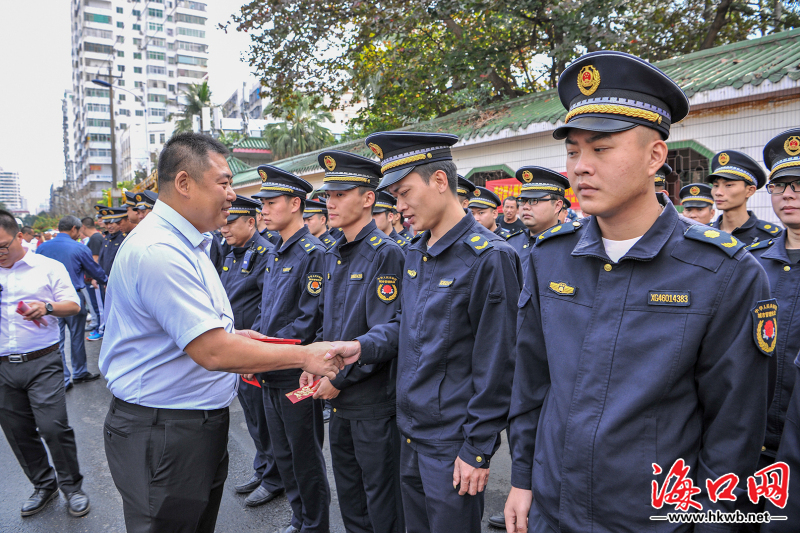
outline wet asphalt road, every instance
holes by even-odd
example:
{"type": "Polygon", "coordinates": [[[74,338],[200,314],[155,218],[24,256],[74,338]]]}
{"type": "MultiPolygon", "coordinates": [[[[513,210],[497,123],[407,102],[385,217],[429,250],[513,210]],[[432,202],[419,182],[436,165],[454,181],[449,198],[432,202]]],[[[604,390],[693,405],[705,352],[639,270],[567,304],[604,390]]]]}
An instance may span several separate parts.
{"type": "MultiPolygon", "coordinates": [[[[121,499],[114,485],[107,465],[103,443],[103,423],[111,397],[102,378],[97,381],[74,386],[67,394],[69,422],[75,430],[80,464],[84,480],[83,487],[91,501],[91,513],[82,518],[73,518],[68,515],[65,501],[62,494],[38,514],[22,519],[18,509],[32,491],[32,487],[16,460],[4,436],[0,436],[0,532],[51,533],[79,533],[125,532],[121,499]]],[[[233,485],[250,477],[255,449],[247,431],[242,411],[238,401],[231,403],[231,424],[228,448],[230,457],[229,473],[216,527],[217,533],[233,533],[247,531],[272,532],[289,524],[292,512],[284,495],[258,508],[247,508],[244,504],[245,495],[236,495],[233,485]]],[[[510,459],[505,441],[493,460],[489,486],[486,492],[486,503],[482,531],[500,532],[485,523],[489,515],[501,510],[508,492],[510,476],[510,459]]],[[[344,533],[331,467],[327,436],[324,451],[332,493],[331,510],[331,533],[344,533]]],[[[101,342],[86,342],[90,372],[97,372],[97,363],[101,342]]]]}

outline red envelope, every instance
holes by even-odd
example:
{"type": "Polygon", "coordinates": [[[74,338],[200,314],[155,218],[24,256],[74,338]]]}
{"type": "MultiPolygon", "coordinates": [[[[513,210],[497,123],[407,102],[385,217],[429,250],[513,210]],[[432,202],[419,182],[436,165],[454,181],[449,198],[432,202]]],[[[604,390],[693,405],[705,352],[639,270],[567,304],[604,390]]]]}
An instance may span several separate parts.
{"type": "Polygon", "coordinates": [[[297,389],[291,392],[286,394],[287,398],[294,404],[309,397],[313,396],[317,389],[320,382],[321,378],[315,381],[310,385],[303,387],[297,389]]]}
{"type": "MultiPolygon", "coordinates": [[[[29,306],[22,301],[20,301],[17,306],[16,312],[21,315],[23,315],[30,309],[29,306]]],[[[42,318],[32,320],[38,327],[43,327],[48,325],[47,321],[44,317],[40,317],[42,318]]]]}
{"type": "Polygon", "coordinates": [[[253,339],[262,342],[274,344],[279,344],[296,345],[301,343],[301,340],[297,339],[285,339],[272,337],[268,337],[263,339],[253,339]]]}
{"type": "Polygon", "coordinates": [[[250,380],[245,379],[243,375],[242,377],[242,381],[251,385],[261,388],[261,386],[256,379],[250,380]]]}

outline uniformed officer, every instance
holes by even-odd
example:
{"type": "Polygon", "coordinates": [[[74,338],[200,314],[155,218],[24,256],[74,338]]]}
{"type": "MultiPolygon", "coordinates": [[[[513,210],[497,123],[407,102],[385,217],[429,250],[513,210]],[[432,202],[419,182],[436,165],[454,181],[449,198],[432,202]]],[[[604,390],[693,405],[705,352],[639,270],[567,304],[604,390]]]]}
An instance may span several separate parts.
{"type": "Polygon", "coordinates": [[[140,215],[137,209],[137,202],[135,193],[128,191],[124,191],[125,201],[124,206],[126,209],[127,217],[126,227],[122,230],[128,233],[140,222],[140,215]]]}
{"type": "Polygon", "coordinates": [[[127,236],[127,232],[121,231],[121,222],[127,218],[127,207],[105,207],[100,210],[101,218],[105,223],[108,230],[108,234],[104,239],[103,247],[99,255],[98,262],[105,272],[107,276],[111,276],[111,271],[119,246],[127,236]]]}
{"type": "Polygon", "coordinates": [[[759,220],[752,211],[747,210],[747,200],[766,183],[766,176],[760,165],[746,154],[732,150],[727,150],[714,155],[711,164],[711,173],[705,181],[712,184],[712,193],[716,206],[721,212],[720,216],[713,222],[712,226],[732,234],[747,244],[776,237],[782,231],[780,227],[772,223],[759,220]]]}
{"type": "Polygon", "coordinates": [[[506,425],[516,332],[514,316],[521,283],[521,267],[518,257],[504,239],[482,227],[471,215],[465,215],[457,194],[457,175],[450,148],[458,139],[455,135],[407,132],[376,132],[365,141],[381,160],[383,178],[381,185],[397,198],[397,208],[421,234],[416,236],[407,253],[400,296],[402,312],[389,324],[376,326],[353,342],[334,343],[333,353],[346,355],[346,363],[375,364],[390,360],[398,350],[397,417],[401,438],[401,484],[407,531],[411,533],[435,531],[480,532],[483,509],[483,490],[488,479],[490,459],[500,444],[500,433],[506,425]]]}
{"type": "Polygon", "coordinates": [[[664,193],[668,194],[666,191],[666,186],[667,182],[666,178],[672,173],[672,168],[665,162],[660,169],[656,173],[654,177],[655,189],[656,193],[664,193]]]}
{"type": "MultiPolygon", "coordinates": [[[[308,197],[309,200],[313,200],[324,203],[326,202],[326,192],[320,189],[312,192],[308,197]]],[[[329,227],[328,232],[332,238],[336,241],[340,240],[344,235],[341,229],[334,227],[329,227]]]]}
{"type": "Polygon", "coordinates": [[[495,193],[484,187],[476,186],[471,195],[468,206],[471,213],[478,222],[484,227],[497,235],[507,239],[511,236],[511,232],[497,225],[497,210],[501,202],[499,198],[495,193]]]}
{"type": "Polygon", "coordinates": [[[261,236],[275,246],[280,238],[280,234],[276,232],[273,232],[268,229],[265,221],[263,216],[259,210],[257,217],[257,229],[261,236]]]}
{"type": "Polygon", "coordinates": [[[328,230],[328,214],[327,205],[323,202],[310,200],[306,200],[306,204],[303,213],[304,222],[308,227],[311,234],[322,242],[326,249],[329,249],[337,242],[330,234],[328,230]]]}
{"type": "MultiPolygon", "coordinates": [[[[282,237],[268,255],[259,314],[254,322],[253,329],[269,336],[300,340],[303,345],[312,343],[322,323],[322,307],[319,300],[324,286],[324,245],[311,234],[302,217],[306,195],[313,189],[309,183],[293,174],[269,165],[262,165],[257,168],[262,180],[260,191],[252,196],[262,201],[262,213],[269,229],[282,237]]],[[[294,369],[259,374],[270,437],[277,466],[293,512],[291,524],[281,531],[327,532],[329,528],[329,510],[330,494],[322,450],[322,433],[324,429],[321,404],[307,400],[292,404],[285,395],[298,387],[301,369],[294,369]]]]}
{"type": "Polygon", "coordinates": [[[663,195],[655,193],[653,176],[666,160],[670,125],[688,115],[689,103],[682,90],[665,74],[640,58],[619,52],[599,51],[579,57],[561,74],[557,92],[568,113],[553,137],[565,140],[567,176],[584,212],[592,216],[580,222],[559,226],[542,233],[531,250],[519,304],[517,354],[510,413],[511,489],[505,509],[507,531],[686,531],[688,526],[650,520],[675,510],[671,505],[653,506],[651,481],[663,485],[670,469],[679,458],[686,462],[688,482],[704,490],[694,498],[707,510],[733,511],[747,499],[741,484],[734,491],[739,503],[709,500],[705,481],[730,473],[745,479],[754,473],[765,425],[769,352],[755,342],[769,332],[766,323],[774,319],[774,300],[770,300],[767,276],[737,237],[683,220],[663,195]]]}
{"type": "Polygon", "coordinates": [[[140,221],[144,219],[152,210],[158,198],[158,194],[151,190],[147,190],[140,193],[135,193],[136,209],[139,214],[140,221]]]}
{"type": "Polygon", "coordinates": [[[399,234],[393,226],[392,221],[392,215],[396,212],[395,201],[394,197],[384,191],[376,192],[377,198],[373,208],[373,220],[378,228],[387,235],[405,252],[407,250],[410,240],[399,234]]]}
{"type": "Polygon", "coordinates": [[[705,225],[710,225],[714,215],[714,203],[711,186],[706,183],[691,183],[681,188],[679,195],[683,209],[684,216],[705,225]]]}
{"type": "Polygon", "coordinates": [[[747,247],[759,261],[766,272],[770,283],[771,293],[778,303],[778,322],[780,327],[772,341],[775,353],[771,359],[771,375],[774,379],[774,393],[768,413],[766,434],[759,469],[774,462],[784,427],[784,422],[795,380],[794,360],[800,350],[800,338],[796,333],[800,325],[800,309],[798,299],[800,292],[800,221],[800,138],[800,128],[794,128],[778,135],[769,141],[762,152],[767,167],[771,170],[767,187],[774,212],[786,229],[773,239],[759,241],[747,247]]]}
{"type": "MultiPolygon", "coordinates": [[[[381,166],[374,161],[346,152],[331,150],[318,154],[319,163],[326,171],[322,189],[328,192],[327,207],[333,222],[344,231],[344,238],[325,254],[325,290],[323,296],[323,326],[316,340],[352,339],[369,331],[371,327],[391,321],[400,307],[404,253],[373,221],[375,190],[381,180],[381,166]]],[[[333,381],[323,378],[314,397],[330,400],[333,410],[329,430],[332,465],[338,494],[348,495],[339,501],[346,532],[405,533],[399,475],[399,437],[395,413],[396,360],[372,365],[349,365],[333,381]]],[[[306,373],[300,385],[312,382],[315,377],[306,373]]]]}
{"type": "MultiPolygon", "coordinates": [[[[273,249],[273,245],[261,237],[256,228],[255,217],[261,206],[259,201],[238,195],[228,210],[227,224],[220,230],[231,250],[224,260],[220,279],[231,304],[235,330],[249,329],[255,319],[261,298],[265,271],[267,264],[267,252],[273,249]]],[[[234,486],[237,493],[250,493],[244,502],[247,506],[254,507],[268,502],[284,492],[283,485],[273,456],[266,419],[261,388],[245,381],[238,383],[238,397],[244,413],[247,427],[256,449],[253,467],[255,472],[248,481],[234,486]]],[[[246,376],[250,382],[254,376],[246,376]]]]}
{"type": "Polygon", "coordinates": [[[519,254],[524,266],[530,253],[530,248],[537,237],[546,230],[559,224],[559,217],[567,210],[565,194],[570,182],[561,174],[545,167],[533,166],[523,166],[518,169],[515,174],[516,179],[522,183],[519,198],[521,205],[521,219],[526,227],[526,231],[515,234],[508,238],[509,242],[519,254]]]}
{"type": "Polygon", "coordinates": [[[469,213],[468,205],[473,191],[475,190],[475,185],[471,182],[459,174],[457,175],[458,179],[457,190],[459,200],[465,213],[469,213]]]}

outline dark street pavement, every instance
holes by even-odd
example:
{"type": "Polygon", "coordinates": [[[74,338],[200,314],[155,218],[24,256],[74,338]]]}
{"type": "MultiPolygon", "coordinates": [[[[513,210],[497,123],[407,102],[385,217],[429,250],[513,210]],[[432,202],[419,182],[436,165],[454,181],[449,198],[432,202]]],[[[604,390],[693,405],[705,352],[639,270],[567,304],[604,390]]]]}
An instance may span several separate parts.
{"type": "MultiPolygon", "coordinates": [[[[63,494],[37,515],[23,519],[19,512],[20,505],[32,493],[32,488],[10,449],[4,435],[0,434],[0,532],[74,533],[125,532],[121,500],[109,473],[103,446],[103,422],[111,399],[103,378],[97,381],[74,386],[66,395],[70,423],[75,430],[81,469],[85,479],[83,487],[91,500],[91,513],[84,518],[73,518],[68,515],[63,494]]],[[[216,529],[220,533],[233,533],[245,531],[260,531],[270,533],[289,524],[291,512],[286,498],[282,496],[260,507],[250,509],[244,506],[244,496],[235,494],[233,485],[250,477],[255,449],[247,431],[240,404],[236,399],[231,406],[231,425],[229,442],[230,466],[216,529]]],[[[492,462],[490,482],[487,492],[483,531],[501,531],[488,527],[486,521],[489,515],[502,509],[508,491],[510,476],[510,461],[505,441],[492,462]]],[[[331,532],[344,533],[330,462],[330,455],[326,435],[325,454],[332,493],[331,512],[331,532]]],[[[97,372],[97,363],[101,342],[87,342],[87,352],[90,371],[97,372]]]]}

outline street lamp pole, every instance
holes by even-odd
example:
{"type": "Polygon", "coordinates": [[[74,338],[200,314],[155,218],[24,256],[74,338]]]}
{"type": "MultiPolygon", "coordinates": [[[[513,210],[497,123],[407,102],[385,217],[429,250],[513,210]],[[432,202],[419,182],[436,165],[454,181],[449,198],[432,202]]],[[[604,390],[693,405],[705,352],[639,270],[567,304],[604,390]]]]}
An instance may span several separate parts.
{"type": "Polygon", "coordinates": [[[115,124],[114,109],[114,94],[113,77],[109,69],[108,79],[109,77],[108,86],[109,92],[110,122],[111,136],[110,134],[111,148],[112,183],[112,191],[117,189],[117,167],[115,124]]]}

